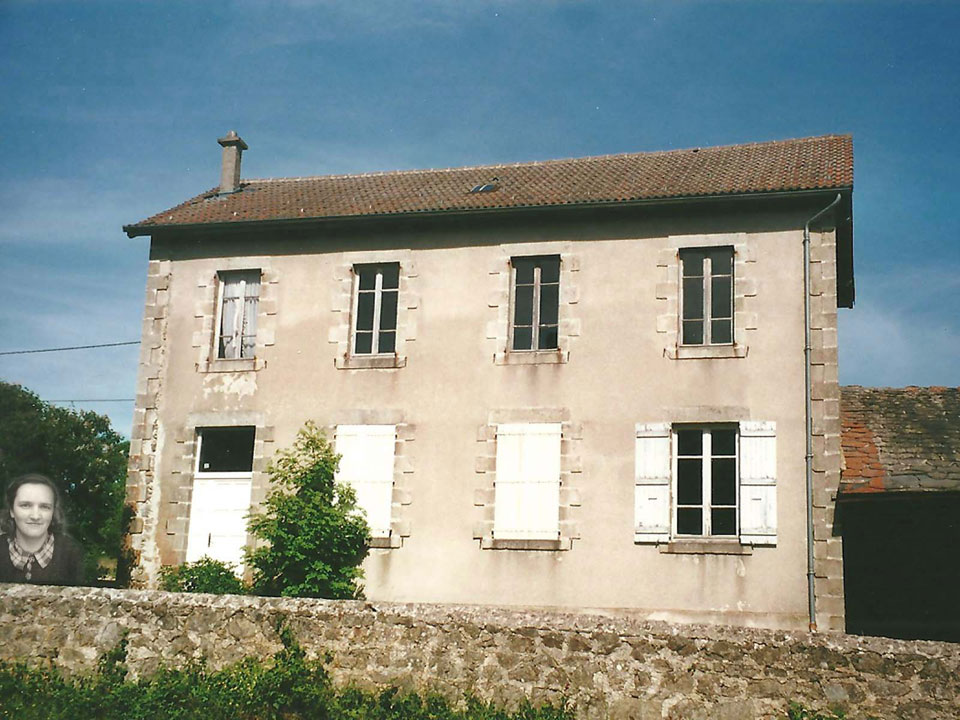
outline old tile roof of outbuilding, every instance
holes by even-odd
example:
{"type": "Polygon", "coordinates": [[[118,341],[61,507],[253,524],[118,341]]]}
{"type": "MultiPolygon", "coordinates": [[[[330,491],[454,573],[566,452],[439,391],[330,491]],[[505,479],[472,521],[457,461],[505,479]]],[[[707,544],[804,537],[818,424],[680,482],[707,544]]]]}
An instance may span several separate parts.
{"type": "Polygon", "coordinates": [[[841,497],[850,498],[868,493],[883,493],[929,491],[960,491],[960,387],[942,387],[868,388],[857,386],[841,387],[841,402],[842,446],[844,463],[841,479],[841,497]]]}
{"type": "Polygon", "coordinates": [[[848,135],[830,135],[780,141],[658,152],[625,154],[503,165],[293,178],[243,180],[239,192],[220,196],[216,187],[179,205],[123,228],[130,236],[147,235],[157,230],[206,225],[500,209],[625,203],[649,200],[851,188],[853,183],[852,138],[848,135]],[[484,193],[470,190],[488,183],[493,189],[484,193]]]}

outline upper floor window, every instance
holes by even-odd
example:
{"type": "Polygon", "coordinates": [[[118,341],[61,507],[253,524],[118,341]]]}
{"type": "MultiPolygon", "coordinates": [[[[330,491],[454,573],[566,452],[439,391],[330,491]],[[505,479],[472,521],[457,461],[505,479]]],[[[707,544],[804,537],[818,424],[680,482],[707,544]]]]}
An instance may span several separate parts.
{"type": "Polygon", "coordinates": [[[255,353],[258,304],[260,289],[260,270],[220,272],[221,294],[217,358],[224,359],[253,358],[255,353]]]}
{"type": "Polygon", "coordinates": [[[354,299],[352,352],[357,355],[372,354],[391,354],[396,352],[397,317],[399,286],[399,263],[383,263],[354,266],[357,288],[354,299]]]}
{"type": "Polygon", "coordinates": [[[728,247],[681,250],[680,255],[682,270],[682,345],[733,344],[733,247],[728,247]]]}
{"type": "Polygon", "coordinates": [[[553,350],[558,348],[558,335],[560,256],[516,257],[511,260],[513,270],[511,342],[510,346],[514,351],[535,350],[553,350]]]}

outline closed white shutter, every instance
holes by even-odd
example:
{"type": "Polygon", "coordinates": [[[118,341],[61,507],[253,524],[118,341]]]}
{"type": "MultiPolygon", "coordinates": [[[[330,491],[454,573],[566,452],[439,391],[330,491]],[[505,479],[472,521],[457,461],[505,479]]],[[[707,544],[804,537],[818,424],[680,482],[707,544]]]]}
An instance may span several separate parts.
{"type": "Polygon", "coordinates": [[[242,572],[247,533],[247,516],[250,509],[251,479],[196,478],[194,482],[192,497],[186,561],[194,562],[205,556],[235,565],[238,573],[242,572]]]}
{"type": "Polygon", "coordinates": [[[665,542],[670,540],[670,522],[671,512],[670,499],[671,477],[671,427],[669,423],[636,424],[635,467],[635,542],[665,542]]]}
{"type": "Polygon", "coordinates": [[[758,545],[775,545],[777,541],[776,462],[776,426],[774,422],[745,421],[740,423],[740,542],[758,545]]]}
{"type": "Polygon", "coordinates": [[[495,491],[494,538],[507,539],[544,539],[555,540],[559,538],[559,505],[561,438],[561,425],[557,423],[537,423],[533,424],[502,424],[497,426],[497,453],[495,491]]]}
{"type": "Polygon", "coordinates": [[[342,456],[336,479],[353,487],[356,493],[358,505],[364,510],[372,537],[390,537],[391,528],[396,425],[339,425],[337,429],[336,452],[342,456]]]}

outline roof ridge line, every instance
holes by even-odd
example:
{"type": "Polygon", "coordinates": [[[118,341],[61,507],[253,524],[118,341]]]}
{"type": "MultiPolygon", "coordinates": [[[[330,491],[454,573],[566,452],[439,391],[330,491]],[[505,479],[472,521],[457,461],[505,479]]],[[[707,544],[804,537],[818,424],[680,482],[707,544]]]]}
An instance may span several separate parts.
{"type": "Polygon", "coordinates": [[[509,163],[432,168],[417,168],[398,170],[373,171],[362,173],[342,173],[299,176],[268,177],[262,178],[243,178],[240,183],[265,183],[294,182],[309,180],[398,176],[431,173],[445,173],[492,170],[503,168],[533,167],[574,162],[596,161],[637,157],[651,157],[692,152],[727,150],[734,148],[750,148],[839,138],[852,138],[852,133],[832,134],[735,144],[690,147],[667,150],[604,154],[509,163]]]}

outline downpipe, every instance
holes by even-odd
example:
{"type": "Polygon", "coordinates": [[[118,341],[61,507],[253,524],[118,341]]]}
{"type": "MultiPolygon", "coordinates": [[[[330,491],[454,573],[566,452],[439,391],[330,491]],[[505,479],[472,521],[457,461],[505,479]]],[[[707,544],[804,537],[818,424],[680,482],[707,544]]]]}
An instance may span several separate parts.
{"type": "Polygon", "coordinates": [[[810,318],[810,225],[838,205],[841,200],[839,192],[834,200],[808,220],[804,225],[803,238],[804,317],[805,340],[804,345],[805,406],[805,433],[806,447],[805,464],[806,488],[807,550],[807,574],[809,629],[812,633],[817,631],[815,595],[813,492],[813,476],[812,465],[813,457],[812,440],[813,430],[811,386],[811,341],[810,318]]]}

